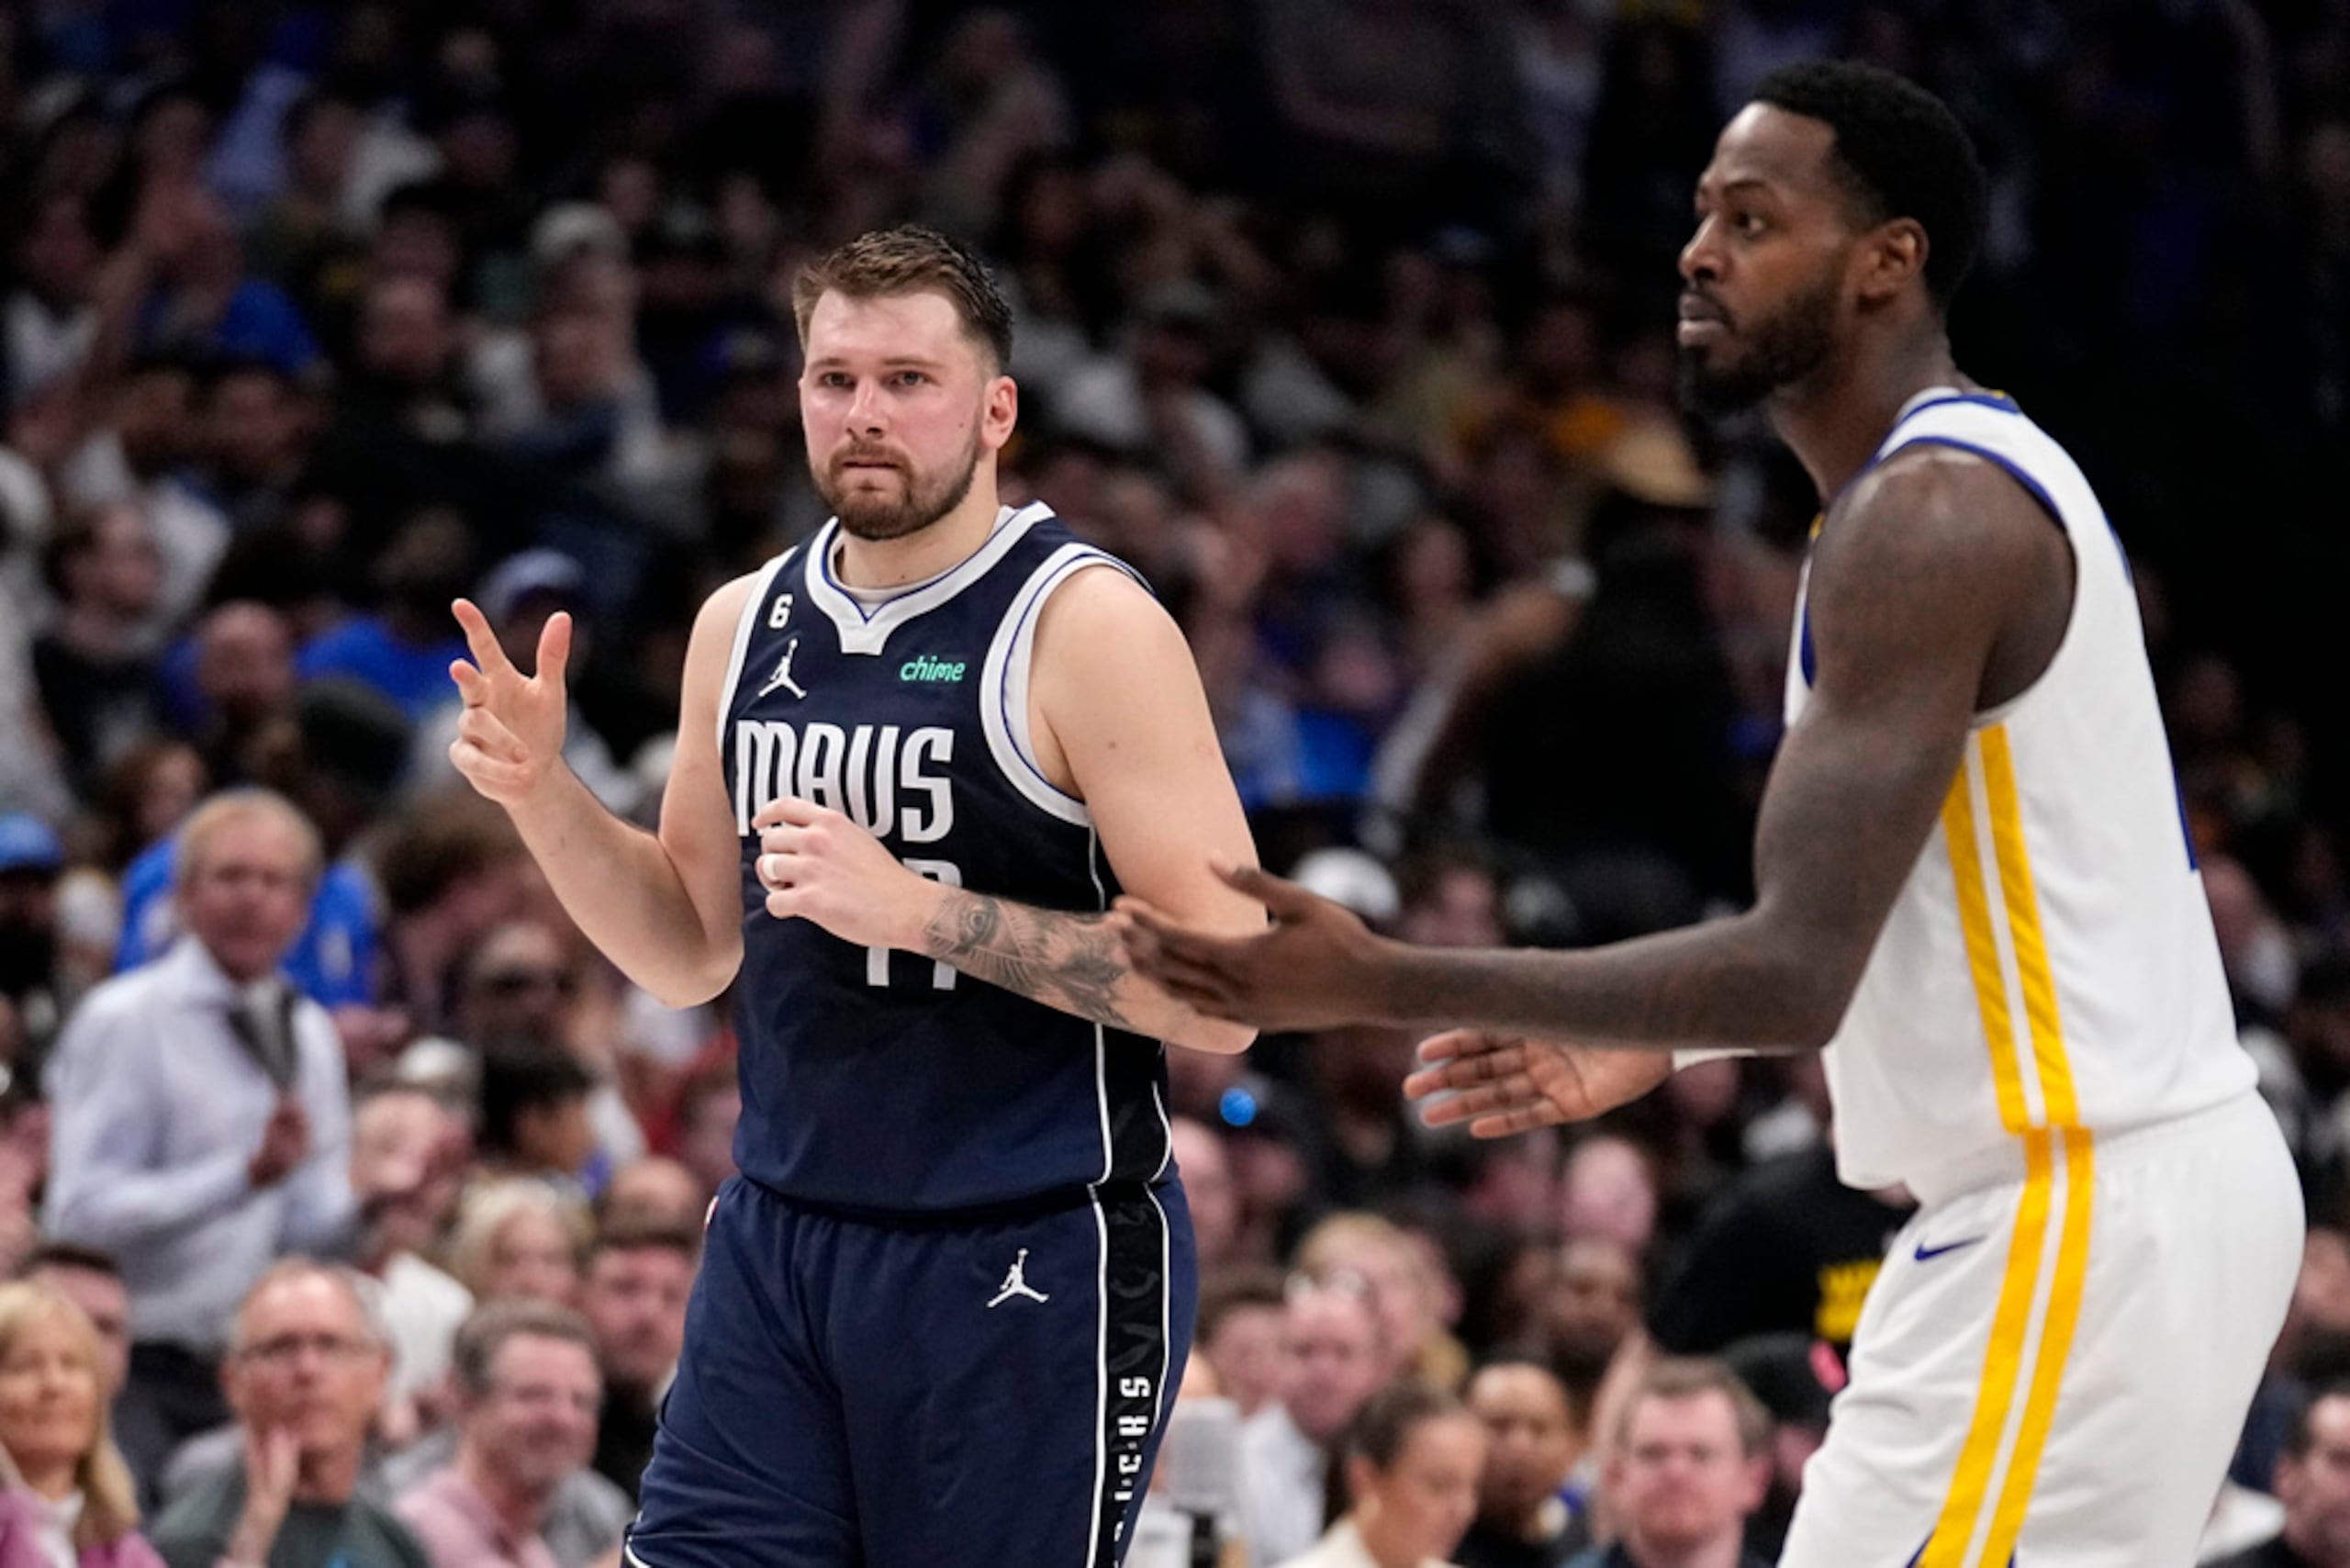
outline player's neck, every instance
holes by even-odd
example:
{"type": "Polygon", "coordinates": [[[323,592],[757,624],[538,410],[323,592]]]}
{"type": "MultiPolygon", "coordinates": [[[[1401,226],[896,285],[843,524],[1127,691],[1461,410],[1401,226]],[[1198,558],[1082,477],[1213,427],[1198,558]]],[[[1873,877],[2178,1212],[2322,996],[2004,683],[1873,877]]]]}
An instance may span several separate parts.
{"type": "Polygon", "coordinates": [[[1919,393],[1939,386],[1973,386],[1957,370],[1940,323],[1930,322],[1898,339],[1862,345],[1807,380],[1774,395],[1768,406],[1773,425],[1812,477],[1824,504],[1832,500],[1870,461],[1906,404],[1919,393]]]}
{"type": "Polygon", "coordinates": [[[949,570],[979,550],[992,533],[1001,510],[992,469],[982,464],[962,502],[930,525],[903,538],[867,541],[839,531],[840,553],[834,568],[845,586],[859,588],[889,588],[925,580],[949,570]]]}

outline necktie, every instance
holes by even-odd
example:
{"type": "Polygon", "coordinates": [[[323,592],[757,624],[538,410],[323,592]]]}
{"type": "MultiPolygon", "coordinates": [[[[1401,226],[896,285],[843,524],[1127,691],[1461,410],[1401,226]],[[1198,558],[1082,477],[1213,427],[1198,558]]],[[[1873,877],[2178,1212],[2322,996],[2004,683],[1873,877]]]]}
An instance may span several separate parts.
{"type": "Polygon", "coordinates": [[[278,983],[254,987],[229,1014],[230,1026],[271,1081],[281,1091],[292,1087],[296,1075],[296,1049],[292,1025],[296,998],[289,989],[278,983]]]}

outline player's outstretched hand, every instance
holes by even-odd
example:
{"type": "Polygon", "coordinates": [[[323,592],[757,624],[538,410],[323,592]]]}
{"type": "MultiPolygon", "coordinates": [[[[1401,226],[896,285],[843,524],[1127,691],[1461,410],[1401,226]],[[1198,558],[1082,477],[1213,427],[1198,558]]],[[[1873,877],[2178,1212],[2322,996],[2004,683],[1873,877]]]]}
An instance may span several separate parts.
{"type": "Polygon", "coordinates": [[[1464,1028],[1425,1040],[1418,1049],[1424,1067],[1406,1079],[1404,1091],[1410,1098],[1425,1102],[1422,1117],[1432,1127],[1467,1123],[1473,1136],[1497,1138],[1544,1126],[1588,1119],[1643,1095],[1671,1074],[1671,1058],[1663,1053],[1577,1046],[1464,1028]]]}
{"type": "Polygon", "coordinates": [[[482,611],[466,599],[453,602],[453,610],[464,633],[474,662],[453,661],[449,669],[464,702],[450,759],[482,795],[510,808],[526,800],[560,763],[565,738],[567,701],[565,670],[572,638],[572,621],[567,611],[550,615],[542,632],[533,675],[525,677],[507,656],[482,611]]]}
{"type": "Polygon", "coordinates": [[[846,815],[803,800],[784,797],[769,803],[753,818],[752,826],[762,834],[755,868],[770,914],[779,918],[807,918],[844,941],[861,946],[912,948],[918,941],[926,897],[934,897],[932,884],[900,862],[876,837],[846,815]]]}
{"type": "Polygon", "coordinates": [[[1258,868],[1216,866],[1217,877],[1265,906],[1274,919],[1270,930],[1245,937],[1219,937],[1188,928],[1141,899],[1123,896],[1115,905],[1130,963],[1140,972],[1202,1015],[1246,1023],[1266,1030],[1308,1030],[1383,1019],[1378,958],[1384,943],[1343,906],[1258,868]]]}

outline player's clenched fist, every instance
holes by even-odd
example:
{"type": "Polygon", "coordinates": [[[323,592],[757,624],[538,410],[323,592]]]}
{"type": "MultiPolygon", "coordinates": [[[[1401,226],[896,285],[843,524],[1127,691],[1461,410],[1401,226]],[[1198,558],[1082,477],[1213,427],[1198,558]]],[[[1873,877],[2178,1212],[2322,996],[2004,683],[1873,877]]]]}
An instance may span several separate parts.
{"type": "Polygon", "coordinates": [[[450,671],[464,703],[450,754],[453,766],[482,795],[510,808],[529,797],[561,761],[568,701],[564,673],[572,638],[572,618],[562,611],[549,617],[541,633],[534,675],[525,677],[507,655],[480,609],[463,598],[452,605],[475,661],[453,661],[450,671]]]}
{"type": "Polygon", "coordinates": [[[761,832],[756,877],[767,892],[766,909],[778,918],[807,918],[846,942],[867,946],[912,946],[923,920],[923,902],[936,894],[934,886],[908,868],[871,834],[844,814],[796,798],[780,798],[754,816],[753,826],[761,832]]]}

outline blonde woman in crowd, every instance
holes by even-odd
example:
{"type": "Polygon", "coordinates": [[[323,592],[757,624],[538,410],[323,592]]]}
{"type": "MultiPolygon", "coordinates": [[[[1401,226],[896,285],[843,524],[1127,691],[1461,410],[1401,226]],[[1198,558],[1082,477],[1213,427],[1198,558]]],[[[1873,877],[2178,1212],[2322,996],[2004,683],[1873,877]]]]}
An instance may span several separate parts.
{"type": "Polygon", "coordinates": [[[161,1568],[161,1561],[139,1532],[135,1489],[130,1473],[109,1437],[100,1343],[89,1321],[69,1299],[47,1284],[19,1281],[0,1286],[0,1568],[161,1568]]]}
{"type": "Polygon", "coordinates": [[[564,1305],[576,1305],[581,1277],[581,1260],[590,1237],[588,1217],[580,1206],[535,1179],[517,1178],[484,1182],[466,1193],[447,1246],[444,1264],[448,1272],[471,1292],[476,1304],[510,1299],[538,1299],[564,1305]]]}

